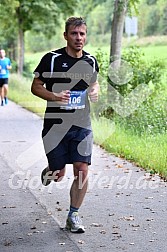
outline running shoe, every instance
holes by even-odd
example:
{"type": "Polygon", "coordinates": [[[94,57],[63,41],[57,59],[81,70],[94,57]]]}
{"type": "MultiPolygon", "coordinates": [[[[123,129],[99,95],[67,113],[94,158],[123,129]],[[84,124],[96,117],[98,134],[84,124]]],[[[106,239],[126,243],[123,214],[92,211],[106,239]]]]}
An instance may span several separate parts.
{"type": "Polygon", "coordinates": [[[4,101],[2,99],[1,104],[1,106],[4,106],[4,101]]]}
{"type": "Polygon", "coordinates": [[[47,167],[42,171],[41,176],[41,181],[44,186],[48,186],[51,182],[52,180],[52,176],[53,172],[48,169],[50,168],[47,167]]]}
{"type": "Polygon", "coordinates": [[[5,101],[6,106],[8,103],[8,98],[6,97],[4,97],[5,101]]]}
{"type": "Polygon", "coordinates": [[[71,216],[68,216],[66,223],[66,229],[71,231],[73,233],[84,233],[85,231],[85,229],[83,225],[82,224],[82,220],[79,218],[78,213],[79,212],[73,212],[71,216]]]}

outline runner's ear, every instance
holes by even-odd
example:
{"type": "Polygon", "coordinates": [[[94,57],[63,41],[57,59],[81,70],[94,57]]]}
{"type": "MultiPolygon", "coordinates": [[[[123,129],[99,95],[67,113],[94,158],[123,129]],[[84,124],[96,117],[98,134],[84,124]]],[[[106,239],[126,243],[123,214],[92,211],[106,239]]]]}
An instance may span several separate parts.
{"type": "Polygon", "coordinates": [[[67,39],[67,34],[68,33],[64,32],[64,37],[66,41],[67,39]]]}

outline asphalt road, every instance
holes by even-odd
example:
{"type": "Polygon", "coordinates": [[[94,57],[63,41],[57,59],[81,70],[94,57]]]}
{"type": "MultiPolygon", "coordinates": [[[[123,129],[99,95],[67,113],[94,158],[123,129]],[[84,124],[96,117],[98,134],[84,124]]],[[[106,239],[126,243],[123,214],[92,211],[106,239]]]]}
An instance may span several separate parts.
{"type": "Polygon", "coordinates": [[[89,189],[80,211],[86,230],[85,234],[73,234],[61,229],[65,224],[69,203],[69,191],[72,180],[72,167],[68,164],[66,176],[62,182],[58,183],[53,182],[47,187],[42,186],[40,182],[40,175],[41,171],[47,164],[41,139],[42,121],[39,117],[32,113],[9,101],[8,105],[0,108],[0,173],[1,177],[0,190],[0,252],[31,252],[35,251],[64,252],[75,252],[79,251],[86,252],[119,252],[123,251],[130,252],[167,252],[167,183],[160,179],[157,175],[153,176],[123,159],[110,155],[94,144],[93,157],[93,161],[89,173],[89,189]]]}

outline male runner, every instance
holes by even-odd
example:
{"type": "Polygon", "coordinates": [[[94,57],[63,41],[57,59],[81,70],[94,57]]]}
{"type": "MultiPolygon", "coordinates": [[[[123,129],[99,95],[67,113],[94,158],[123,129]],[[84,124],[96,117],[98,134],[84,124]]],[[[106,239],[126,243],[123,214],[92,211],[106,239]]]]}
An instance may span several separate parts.
{"type": "Polygon", "coordinates": [[[84,45],[86,41],[86,37],[87,29],[85,20],[80,17],[71,17],[66,21],[65,28],[64,37],[66,41],[66,47],[47,53],[41,60],[35,71],[36,76],[33,81],[31,90],[33,94],[43,99],[47,100],[47,107],[45,112],[44,125],[42,133],[43,140],[45,151],[48,161],[48,167],[42,171],[41,178],[43,184],[48,185],[53,179],[56,183],[61,180],[65,174],[65,168],[66,164],[73,164],[74,179],[70,191],[70,210],[67,217],[66,226],[71,232],[80,233],[85,231],[84,227],[78,215],[78,211],[82,203],[86,193],[88,184],[88,167],[91,163],[92,143],[92,131],[91,126],[89,100],[95,103],[98,99],[99,86],[97,80],[98,65],[96,59],[88,53],[83,50],[84,45]]]}

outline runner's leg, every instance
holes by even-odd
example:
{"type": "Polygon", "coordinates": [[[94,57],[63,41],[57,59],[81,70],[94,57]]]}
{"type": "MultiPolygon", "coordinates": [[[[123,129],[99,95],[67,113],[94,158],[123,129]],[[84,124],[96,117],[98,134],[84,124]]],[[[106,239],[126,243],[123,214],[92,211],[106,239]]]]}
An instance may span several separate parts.
{"type": "Polygon", "coordinates": [[[76,162],[73,164],[74,174],[74,180],[71,187],[70,192],[70,205],[76,208],[79,208],[81,205],[85,196],[87,190],[88,184],[88,164],[86,163],[80,162],[76,162]]]}
{"type": "Polygon", "coordinates": [[[8,91],[8,84],[4,84],[3,87],[4,93],[4,97],[7,97],[8,91]]]}

